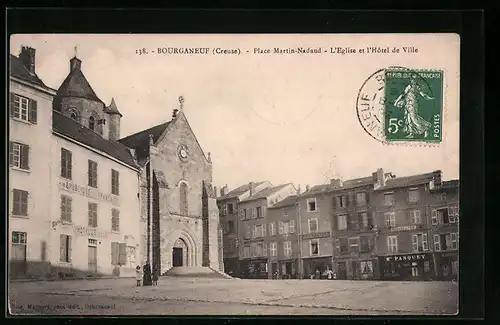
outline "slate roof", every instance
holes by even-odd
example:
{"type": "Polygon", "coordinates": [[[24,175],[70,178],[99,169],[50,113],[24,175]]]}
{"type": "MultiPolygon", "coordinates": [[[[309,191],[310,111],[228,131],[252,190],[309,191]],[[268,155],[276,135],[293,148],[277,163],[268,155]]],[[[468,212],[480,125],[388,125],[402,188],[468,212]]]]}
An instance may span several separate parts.
{"type": "Polygon", "coordinates": [[[70,138],[96,149],[109,155],[134,168],[138,168],[130,151],[127,147],[120,143],[102,138],[101,136],[88,128],[85,127],[76,121],[56,111],[53,111],[53,130],[70,138]]]}
{"type": "MultiPolygon", "coordinates": [[[[57,95],[61,97],[74,97],[85,98],[103,103],[101,99],[99,99],[81,70],[81,68],[77,68],[70,71],[70,72],[57,91],[57,95]]],[[[78,60],[76,57],[71,60],[78,60]]]]}
{"type": "Polygon", "coordinates": [[[427,173],[409,176],[403,177],[399,177],[393,178],[386,180],[385,186],[379,188],[376,190],[385,190],[404,187],[420,185],[428,182],[433,179],[435,173],[431,172],[427,173]]]}
{"type": "Polygon", "coordinates": [[[106,112],[109,114],[117,114],[121,116],[121,117],[124,116],[120,113],[114,100],[114,98],[113,97],[110,104],[107,108],[106,106],[106,112]]]}
{"type": "Polygon", "coordinates": [[[39,77],[35,74],[31,74],[27,68],[23,64],[20,58],[15,56],[11,54],[10,57],[10,74],[15,77],[34,84],[41,87],[48,88],[39,77]]]}
{"type": "Polygon", "coordinates": [[[268,208],[269,209],[275,209],[290,206],[294,205],[297,201],[298,200],[298,196],[297,195],[293,195],[287,197],[281,201],[268,208]]]}
{"type": "Polygon", "coordinates": [[[291,184],[292,183],[286,183],[288,184],[284,184],[272,187],[266,188],[243,200],[241,201],[244,202],[260,199],[264,199],[287,186],[291,184]]]}
{"type": "Polygon", "coordinates": [[[145,159],[149,154],[149,135],[152,134],[154,142],[156,142],[166,129],[170,122],[170,121],[158,125],[150,128],[139,132],[118,140],[118,142],[128,147],[136,150],[136,154],[139,160],[145,159]]]}
{"type": "Polygon", "coordinates": [[[441,185],[440,186],[436,186],[431,190],[433,191],[452,190],[458,190],[459,188],[459,180],[451,180],[449,181],[443,181],[441,185]]]}
{"type": "MultiPolygon", "coordinates": [[[[217,198],[218,200],[222,200],[231,198],[235,198],[240,195],[246,192],[247,190],[248,192],[250,188],[249,184],[245,184],[245,185],[240,186],[230,191],[226,194],[217,198]]],[[[266,182],[264,181],[260,181],[262,182],[254,182],[254,183],[256,187],[266,182]]]]}

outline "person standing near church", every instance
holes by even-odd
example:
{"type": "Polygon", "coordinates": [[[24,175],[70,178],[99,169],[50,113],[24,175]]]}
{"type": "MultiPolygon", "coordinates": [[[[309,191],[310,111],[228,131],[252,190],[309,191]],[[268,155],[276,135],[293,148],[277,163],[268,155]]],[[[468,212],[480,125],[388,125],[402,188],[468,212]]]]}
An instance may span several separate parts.
{"type": "Polygon", "coordinates": [[[159,275],[159,271],[157,267],[156,266],[153,270],[152,277],[152,282],[153,286],[157,286],[158,284],[159,275]]]}
{"type": "Polygon", "coordinates": [[[136,267],[136,276],[137,286],[140,287],[141,285],[142,275],[141,268],[138,264],[136,267]]]}

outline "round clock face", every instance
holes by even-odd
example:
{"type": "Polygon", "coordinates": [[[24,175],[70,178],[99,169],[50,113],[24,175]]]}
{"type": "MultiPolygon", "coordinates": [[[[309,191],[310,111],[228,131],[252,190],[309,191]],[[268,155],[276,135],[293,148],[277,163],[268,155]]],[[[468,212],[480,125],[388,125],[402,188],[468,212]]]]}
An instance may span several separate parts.
{"type": "Polygon", "coordinates": [[[184,145],[180,145],[178,149],[178,154],[180,159],[184,161],[187,160],[188,156],[189,155],[187,146],[184,145]]]}

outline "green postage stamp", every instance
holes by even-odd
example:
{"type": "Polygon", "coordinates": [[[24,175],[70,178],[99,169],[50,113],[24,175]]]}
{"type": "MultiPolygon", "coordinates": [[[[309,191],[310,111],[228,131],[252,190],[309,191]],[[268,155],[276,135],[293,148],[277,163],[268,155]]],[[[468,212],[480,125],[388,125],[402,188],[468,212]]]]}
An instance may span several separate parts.
{"type": "Polygon", "coordinates": [[[397,67],[390,67],[376,72],[365,81],[358,95],[356,107],[359,121],[367,133],[376,139],[384,143],[394,143],[415,142],[431,144],[436,143],[441,143],[443,136],[443,70],[422,70],[397,67]]]}

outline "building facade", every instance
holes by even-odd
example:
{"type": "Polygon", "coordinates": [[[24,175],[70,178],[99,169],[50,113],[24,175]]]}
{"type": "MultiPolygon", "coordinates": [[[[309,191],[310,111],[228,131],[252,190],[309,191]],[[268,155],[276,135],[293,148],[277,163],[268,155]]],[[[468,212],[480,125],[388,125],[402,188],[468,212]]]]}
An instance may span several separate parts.
{"type": "Polygon", "coordinates": [[[430,192],[430,214],[431,218],[430,222],[431,226],[429,239],[433,241],[429,243],[431,244],[434,256],[435,270],[437,279],[444,280],[458,279],[459,272],[459,183],[456,179],[451,181],[444,181],[439,185],[434,186],[430,192]]]}
{"type": "Polygon", "coordinates": [[[377,230],[377,250],[379,261],[380,279],[409,280],[427,280],[436,279],[435,264],[430,243],[431,217],[430,203],[432,199],[431,189],[441,185],[441,172],[437,171],[425,174],[403,177],[383,178],[380,169],[375,178],[372,202],[376,208],[375,215],[377,230]]]}
{"type": "Polygon", "coordinates": [[[269,272],[268,258],[269,248],[269,236],[267,232],[268,225],[267,212],[269,207],[283,200],[287,197],[295,194],[296,190],[292,184],[285,184],[267,188],[255,193],[253,189],[250,190],[251,195],[239,203],[239,214],[240,226],[238,226],[240,270],[240,276],[244,278],[255,278],[266,279],[270,277],[269,272]]]}
{"type": "Polygon", "coordinates": [[[316,277],[318,272],[322,275],[328,270],[332,268],[333,240],[332,234],[333,206],[332,194],[327,191],[330,187],[330,184],[308,187],[305,192],[300,195],[298,204],[299,218],[299,233],[301,242],[300,247],[301,253],[300,264],[300,278],[316,277]]]}
{"type": "Polygon", "coordinates": [[[52,121],[52,104],[56,91],[46,86],[36,73],[35,68],[35,50],[24,46],[19,57],[10,55],[9,102],[9,163],[8,220],[8,240],[9,272],[11,277],[35,276],[51,272],[51,266],[48,254],[48,247],[50,223],[50,205],[46,195],[51,192],[51,174],[49,169],[47,156],[50,152],[52,121]]]}
{"type": "Polygon", "coordinates": [[[298,195],[292,195],[277,203],[269,207],[267,215],[268,227],[268,244],[269,252],[268,256],[269,264],[269,272],[268,277],[272,279],[279,279],[298,278],[300,253],[300,244],[297,226],[298,224],[298,195]]]}
{"type": "Polygon", "coordinates": [[[230,191],[228,191],[227,185],[221,188],[220,196],[217,197],[217,203],[219,210],[220,221],[223,232],[223,257],[225,273],[232,275],[240,275],[240,267],[238,250],[239,240],[238,242],[239,210],[239,202],[249,197],[252,191],[258,192],[273,185],[269,182],[263,181],[261,182],[252,182],[238,187],[230,191]]]}
{"type": "MultiPolygon", "coordinates": [[[[16,166],[19,154],[23,166],[26,151],[37,154],[27,164],[36,163],[30,173],[34,178],[30,183],[43,186],[28,192],[28,209],[30,197],[37,198],[32,210],[42,215],[36,220],[29,215],[29,223],[37,228],[12,232],[12,250],[11,259],[16,260],[22,253],[21,239],[25,239],[26,252],[35,251],[42,256],[38,257],[27,254],[24,265],[36,264],[44,266],[35,270],[28,268],[27,276],[42,277],[71,277],[107,275],[132,276],[141,251],[138,241],[140,237],[138,212],[140,202],[138,197],[139,169],[129,149],[113,140],[113,132],[118,137],[119,128],[103,128],[104,124],[108,125],[119,124],[120,113],[105,106],[92,89],[81,71],[81,61],[74,57],[70,62],[70,73],[53,97],[35,105],[38,109],[29,115],[31,124],[40,128],[37,135],[29,135],[33,139],[39,139],[31,146],[33,150],[18,149],[13,145],[11,164],[16,166]],[[30,231],[33,244],[26,240],[30,231]]],[[[23,64],[23,57],[28,56],[34,68],[35,49],[23,48],[19,59],[22,66],[30,73],[30,65],[23,64]]],[[[26,210],[21,196],[16,193],[13,199],[13,210],[26,210]]],[[[12,171],[10,181],[15,188],[22,183],[12,171]]],[[[11,61],[12,76],[16,76],[16,60],[15,56],[11,61]]],[[[12,102],[16,107],[18,90],[11,86],[14,96],[12,102]]],[[[12,125],[11,140],[19,136],[15,130],[18,126],[12,125]]],[[[11,268],[14,277],[23,267],[11,268]]],[[[10,226],[20,228],[13,222],[10,226]]],[[[14,115],[11,123],[17,122],[14,115]]]]}

